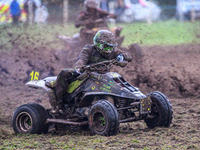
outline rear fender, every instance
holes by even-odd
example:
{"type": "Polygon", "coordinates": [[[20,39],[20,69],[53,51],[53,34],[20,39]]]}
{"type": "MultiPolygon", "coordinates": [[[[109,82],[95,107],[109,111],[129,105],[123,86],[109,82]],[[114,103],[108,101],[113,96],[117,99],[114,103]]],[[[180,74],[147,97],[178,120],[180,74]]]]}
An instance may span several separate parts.
{"type": "Polygon", "coordinates": [[[50,92],[48,91],[53,90],[45,85],[45,81],[43,80],[33,80],[28,82],[25,84],[29,87],[39,89],[40,88],[46,91],[46,92],[50,92]]]}

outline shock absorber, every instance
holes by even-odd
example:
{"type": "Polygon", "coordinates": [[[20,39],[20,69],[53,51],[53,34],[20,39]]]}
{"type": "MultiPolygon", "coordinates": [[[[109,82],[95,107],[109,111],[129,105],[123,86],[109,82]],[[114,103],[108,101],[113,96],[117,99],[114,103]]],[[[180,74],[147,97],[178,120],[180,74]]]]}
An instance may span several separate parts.
{"type": "MultiPolygon", "coordinates": [[[[122,108],[126,106],[126,100],[124,99],[119,99],[118,104],[119,102],[119,108],[122,108]]],[[[120,120],[121,120],[125,118],[125,112],[124,114],[125,110],[119,110],[119,116],[120,120]]]]}
{"type": "Polygon", "coordinates": [[[121,108],[126,106],[126,100],[124,99],[119,99],[119,107],[121,108]]]}

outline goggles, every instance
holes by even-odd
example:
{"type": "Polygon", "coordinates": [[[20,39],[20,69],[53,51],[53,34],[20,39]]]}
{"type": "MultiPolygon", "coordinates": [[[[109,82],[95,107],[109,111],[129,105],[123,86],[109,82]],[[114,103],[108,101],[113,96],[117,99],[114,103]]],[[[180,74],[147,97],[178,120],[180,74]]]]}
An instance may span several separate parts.
{"type": "Polygon", "coordinates": [[[110,46],[106,44],[104,44],[103,47],[104,50],[109,53],[110,52],[114,50],[114,47],[112,46],[110,46]]]}
{"type": "Polygon", "coordinates": [[[111,44],[103,42],[98,43],[96,45],[101,49],[105,51],[103,52],[110,53],[111,53],[117,45],[118,44],[111,44]]]}

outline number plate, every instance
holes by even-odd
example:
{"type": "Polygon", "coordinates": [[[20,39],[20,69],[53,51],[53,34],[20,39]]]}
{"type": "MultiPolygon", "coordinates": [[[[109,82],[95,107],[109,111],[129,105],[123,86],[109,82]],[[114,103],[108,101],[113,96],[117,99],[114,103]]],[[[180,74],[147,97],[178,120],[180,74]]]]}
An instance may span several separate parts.
{"type": "Polygon", "coordinates": [[[152,104],[150,97],[148,97],[144,99],[141,99],[140,104],[140,114],[146,114],[151,112],[151,102],[152,104]]]}

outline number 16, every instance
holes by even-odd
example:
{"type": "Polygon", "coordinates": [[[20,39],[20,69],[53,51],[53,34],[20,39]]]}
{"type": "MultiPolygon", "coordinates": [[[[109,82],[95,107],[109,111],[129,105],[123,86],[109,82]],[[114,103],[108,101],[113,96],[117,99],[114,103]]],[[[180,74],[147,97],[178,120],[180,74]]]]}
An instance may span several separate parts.
{"type": "Polygon", "coordinates": [[[31,82],[33,80],[38,80],[39,74],[39,72],[35,72],[35,74],[33,70],[30,74],[31,78],[31,82]]]}

